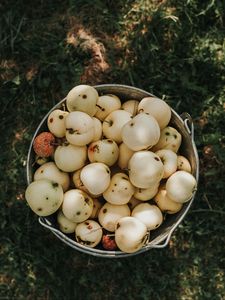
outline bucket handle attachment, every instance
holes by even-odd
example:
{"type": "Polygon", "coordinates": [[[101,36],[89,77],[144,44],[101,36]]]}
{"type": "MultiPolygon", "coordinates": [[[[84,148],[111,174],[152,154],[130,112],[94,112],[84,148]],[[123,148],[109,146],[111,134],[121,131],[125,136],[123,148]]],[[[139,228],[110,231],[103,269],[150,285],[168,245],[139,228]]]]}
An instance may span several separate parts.
{"type": "Polygon", "coordinates": [[[179,116],[182,118],[185,128],[190,135],[191,135],[193,141],[194,139],[194,127],[193,120],[189,113],[185,112],[184,112],[179,116]]]}
{"type": "Polygon", "coordinates": [[[148,248],[146,249],[155,248],[163,248],[167,246],[170,240],[174,230],[175,230],[177,226],[175,226],[171,229],[170,230],[168,234],[166,233],[167,234],[163,237],[162,237],[161,241],[160,241],[156,244],[152,244],[146,245],[145,249],[148,248]]]}

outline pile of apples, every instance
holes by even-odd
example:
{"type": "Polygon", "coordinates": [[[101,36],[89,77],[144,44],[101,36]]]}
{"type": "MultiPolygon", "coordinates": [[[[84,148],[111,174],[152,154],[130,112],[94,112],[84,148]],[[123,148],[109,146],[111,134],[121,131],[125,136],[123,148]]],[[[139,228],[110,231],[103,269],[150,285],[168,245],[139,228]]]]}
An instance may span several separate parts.
{"type": "Polygon", "coordinates": [[[190,162],[178,152],[182,141],[182,136],[176,129],[168,125],[171,118],[171,109],[165,101],[154,97],[145,97],[141,101],[129,100],[122,104],[119,98],[115,95],[99,95],[95,88],[87,85],[80,85],[73,88],[66,97],[66,104],[67,110],[56,109],[49,114],[47,122],[49,131],[40,133],[34,140],[33,148],[36,154],[36,163],[39,165],[34,174],[32,183],[27,187],[25,195],[28,204],[35,214],[42,216],[48,216],[56,213],[59,229],[66,234],[74,233],[77,242],[88,247],[95,247],[100,244],[106,250],[119,249],[127,253],[132,253],[137,251],[149,241],[150,232],[161,225],[164,218],[163,214],[174,214],[181,210],[183,204],[191,199],[196,189],[196,181],[191,172],[190,162]]]}

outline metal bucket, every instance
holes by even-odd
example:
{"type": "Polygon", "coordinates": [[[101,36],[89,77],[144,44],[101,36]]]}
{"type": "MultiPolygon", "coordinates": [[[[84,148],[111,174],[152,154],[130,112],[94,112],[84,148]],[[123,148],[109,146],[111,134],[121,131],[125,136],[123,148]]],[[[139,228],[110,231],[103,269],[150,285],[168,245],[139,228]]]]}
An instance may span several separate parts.
{"type": "MultiPolygon", "coordinates": [[[[41,225],[48,229],[62,241],[71,247],[77,250],[94,256],[103,257],[115,257],[115,258],[132,256],[149,250],[153,248],[163,248],[168,244],[172,234],[187,213],[194,199],[195,193],[191,200],[183,205],[182,209],[177,213],[173,215],[167,215],[162,225],[157,229],[151,232],[149,242],[138,251],[130,254],[119,251],[107,251],[102,248],[91,248],[77,243],[74,239],[74,235],[67,235],[61,232],[58,228],[55,214],[47,217],[39,217],[39,221],[41,225]]],[[[182,143],[180,151],[191,163],[192,171],[193,176],[194,176],[198,182],[199,170],[199,161],[194,139],[194,128],[192,120],[189,114],[183,113],[180,117],[172,108],[172,117],[170,123],[170,125],[176,128],[182,135],[182,143]]],[[[105,94],[115,94],[123,101],[131,99],[141,100],[142,98],[153,95],[143,90],[131,86],[112,84],[106,84],[94,86],[100,95],[105,94]]],[[[47,115],[43,118],[35,132],[32,140],[30,146],[27,159],[27,183],[30,184],[33,180],[35,156],[32,145],[36,136],[43,131],[47,130],[47,119],[49,114],[55,109],[62,108],[66,99],[65,98],[52,108],[47,115]]]]}

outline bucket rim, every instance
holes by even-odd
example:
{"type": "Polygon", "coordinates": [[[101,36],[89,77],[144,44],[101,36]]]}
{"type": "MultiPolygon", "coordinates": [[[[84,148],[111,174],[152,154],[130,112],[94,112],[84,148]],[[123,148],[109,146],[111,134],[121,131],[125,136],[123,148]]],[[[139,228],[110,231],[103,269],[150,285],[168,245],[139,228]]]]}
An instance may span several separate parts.
{"type": "MultiPolygon", "coordinates": [[[[126,253],[118,250],[114,251],[110,251],[93,248],[88,247],[80,244],[66,235],[56,228],[49,222],[48,217],[39,217],[39,223],[43,226],[48,229],[63,242],[68,245],[74,249],[84,253],[99,257],[114,258],[119,258],[133,256],[147,251],[154,248],[163,248],[167,246],[170,240],[173,233],[182,221],[190,209],[195,197],[196,191],[192,197],[187,204],[184,211],[180,217],[162,237],[158,239],[156,243],[153,244],[154,240],[151,241],[139,250],[133,253],[126,253]]],[[[188,113],[183,113],[180,115],[172,108],[170,107],[173,114],[185,128],[190,137],[191,145],[193,150],[196,166],[195,174],[193,174],[198,184],[199,176],[199,159],[197,150],[194,139],[194,126],[190,116],[188,113]]],[[[36,129],[32,137],[28,151],[26,165],[26,176],[28,186],[32,181],[32,176],[30,168],[30,161],[32,156],[33,150],[33,143],[35,138],[40,132],[40,130],[46,122],[49,114],[54,110],[62,106],[62,104],[66,101],[66,97],[65,97],[53,106],[42,119],[36,129]]],[[[98,85],[93,85],[93,87],[97,89],[98,93],[108,88],[124,89],[128,89],[132,91],[141,93],[151,97],[160,98],[151,93],[139,88],[132,86],[120,84],[102,84],[98,85]]]]}

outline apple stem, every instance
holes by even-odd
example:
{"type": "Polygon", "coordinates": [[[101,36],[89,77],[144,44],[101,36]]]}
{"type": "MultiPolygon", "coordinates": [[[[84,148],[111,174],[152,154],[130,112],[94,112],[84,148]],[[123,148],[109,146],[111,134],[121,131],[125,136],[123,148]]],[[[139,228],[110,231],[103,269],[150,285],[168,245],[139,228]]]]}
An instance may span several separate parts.
{"type": "Polygon", "coordinates": [[[131,169],[127,168],[123,168],[123,171],[129,173],[129,170],[131,169]]]}
{"type": "Polygon", "coordinates": [[[145,245],[149,243],[150,239],[150,230],[148,230],[145,236],[146,238],[146,240],[144,244],[145,244],[145,245]]]}
{"type": "Polygon", "coordinates": [[[90,230],[90,231],[85,234],[86,235],[90,234],[91,233],[99,230],[103,228],[102,226],[99,228],[90,230]]]}
{"type": "Polygon", "coordinates": [[[62,146],[65,145],[63,146],[69,145],[68,141],[64,140],[59,140],[56,142],[50,142],[50,145],[53,146],[62,146]]]}
{"type": "Polygon", "coordinates": [[[105,109],[101,107],[101,106],[96,104],[97,107],[102,111],[106,110],[105,109]]]}
{"type": "MultiPolygon", "coordinates": [[[[43,159],[43,160],[47,158],[45,158],[40,156],[36,156],[34,162],[32,163],[32,167],[37,163],[39,159],[43,159]]],[[[48,161],[47,159],[46,162],[48,161]]],[[[44,163],[43,162],[43,164],[44,164],[44,163]]]]}
{"type": "Polygon", "coordinates": [[[113,125],[113,121],[111,120],[107,121],[109,120],[104,120],[104,122],[108,123],[110,127],[113,125]]]}
{"type": "Polygon", "coordinates": [[[32,163],[32,167],[35,165],[38,159],[34,159],[36,160],[32,163]]]}

